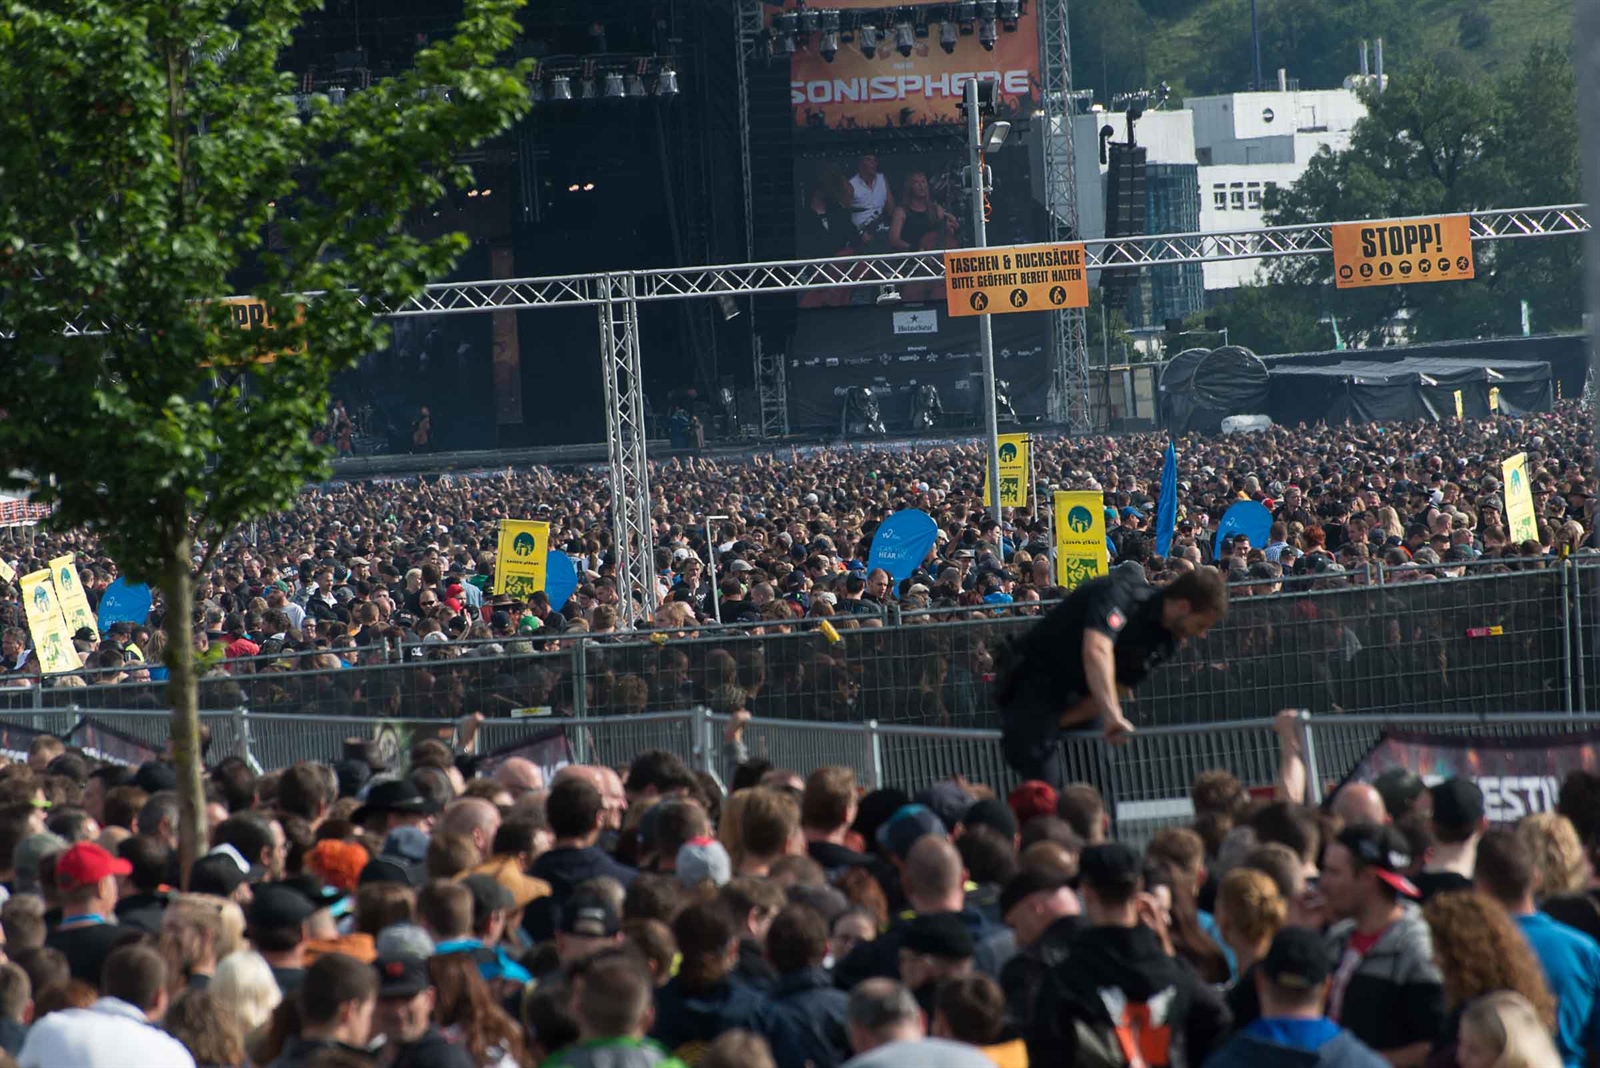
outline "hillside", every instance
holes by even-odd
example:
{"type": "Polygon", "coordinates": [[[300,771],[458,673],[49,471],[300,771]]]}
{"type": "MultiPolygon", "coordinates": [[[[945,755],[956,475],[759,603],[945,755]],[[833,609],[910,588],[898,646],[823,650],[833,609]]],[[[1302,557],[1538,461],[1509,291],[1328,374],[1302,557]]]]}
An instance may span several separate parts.
{"type": "MultiPolygon", "coordinates": [[[[1519,62],[1533,43],[1570,40],[1571,0],[1258,0],[1263,76],[1270,83],[1281,66],[1305,88],[1331,88],[1356,69],[1359,40],[1384,37],[1386,72],[1399,73],[1425,59],[1459,75],[1492,74],[1519,62]]],[[[1097,100],[1106,102],[1113,93],[1169,82],[1174,97],[1246,89],[1251,75],[1249,0],[1069,0],[1073,45],[1074,85],[1095,90],[1097,100]]]]}

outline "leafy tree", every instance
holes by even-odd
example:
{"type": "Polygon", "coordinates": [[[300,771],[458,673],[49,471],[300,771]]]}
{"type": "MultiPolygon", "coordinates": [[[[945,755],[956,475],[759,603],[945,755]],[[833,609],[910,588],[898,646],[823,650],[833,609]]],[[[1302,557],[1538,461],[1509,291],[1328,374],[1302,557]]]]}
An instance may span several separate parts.
{"type": "MultiPolygon", "coordinates": [[[[1281,67],[1307,87],[1337,86],[1356,69],[1359,41],[1383,36],[1388,53],[1396,57],[1415,54],[1421,38],[1421,20],[1414,0],[1261,0],[1257,7],[1263,79],[1273,88],[1276,70],[1281,67]]],[[[1190,75],[1191,89],[1204,94],[1247,90],[1252,72],[1252,48],[1248,2],[1241,2],[1214,4],[1201,16],[1196,45],[1197,73],[1190,75]]]]}
{"type": "Polygon", "coordinates": [[[293,75],[278,70],[279,58],[315,0],[11,0],[0,6],[0,322],[0,375],[8,384],[8,418],[0,421],[0,472],[23,470],[35,498],[56,504],[55,524],[92,530],[128,573],[161,588],[171,676],[172,735],[179,757],[183,871],[204,841],[192,638],[193,576],[241,524],[286,508],[306,481],[326,476],[327,455],[309,439],[326,410],[329,377],[384,342],[374,309],[397,306],[447,269],[467,244],[460,234],[426,242],[406,235],[404,220],[472,177],[457,155],[506,128],[526,108],[525,70],[495,64],[516,38],[518,0],[466,0],[454,34],[418,52],[411,71],[350,95],[342,107],[316,96],[298,108],[293,75]],[[224,299],[247,272],[275,329],[239,329],[224,299]]]}
{"type": "MultiPolygon", "coordinates": [[[[1228,342],[1261,354],[1273,354],[1315,351],[1334,348],[1331,324],[1320,323],[1321,313],[1316,301],[1306,301],[1304,289],[1286,286],[1265,285],[1241,287],[1233,291],[1229,299],[1208,310],[1190,315],[1185,324],[1189,330],[1228,330],[1228,342]]],[[[1218,339],[1207,344],[1220,345],[1218,339]]]]}

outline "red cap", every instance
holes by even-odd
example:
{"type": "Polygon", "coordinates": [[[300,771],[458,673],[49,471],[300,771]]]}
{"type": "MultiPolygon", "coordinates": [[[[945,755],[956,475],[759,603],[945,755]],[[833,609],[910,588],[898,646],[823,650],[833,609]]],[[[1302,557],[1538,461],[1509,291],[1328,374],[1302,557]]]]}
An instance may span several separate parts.
{"type": "Polygon", "coordinates": [[[126,860],[113,856],[102,847],[92,842],[79,842],[70,847],[57,858],[55,871],[58,887],[64,891],[97,883],[108,875],[126,876],[132,873],[132,865],[126,860]]]}
{"type": "Polygon", "coordinates": [[[1017,820],[1019,826],[1038,816],[1055,816],[1057,811],[1057,793],[1048,783],[1038,780],[1030,780],[1022,783],[1009,795],[1007,803],[1017,820]]]}

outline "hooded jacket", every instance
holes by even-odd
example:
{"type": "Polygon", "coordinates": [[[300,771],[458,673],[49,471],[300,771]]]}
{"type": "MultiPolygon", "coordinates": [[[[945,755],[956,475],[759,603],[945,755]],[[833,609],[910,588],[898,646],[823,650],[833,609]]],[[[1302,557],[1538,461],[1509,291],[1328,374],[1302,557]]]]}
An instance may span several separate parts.
{"type": "MultiPolygon", "coordinates": [[[[1390,925],[1356,966],[1346,985],[1331,996],[1328,1015],[1376,1051],[1397,1049],[1421,1042],[1431,1042],[1441,1033],[1446,1017],[1441,973],[1433,961],[1430,930],[1418,914],[1408,913],[1390,925]]],[[[1334,960],[1342,962],[1356,925],[1347,919],[1329,931],[1329,944],[1334,960]]]]}
{"type": "Polygon", "coordinates": [[[698,1061],[706,1046],[727,1030],[742,1029],[761,1035],[777,1034],[780,1024],[769,1002],[759,993],[735,981],[725,979],[708,990],[689,991],[679,977],[673,979],[656,992],[656,1017],[650,1036],[676,1057],[691,1063],[698,1061]]]}
{"type": "Polygon", "coordinates": [[[1219,1045],[1230,1027],[1229,1012],[1216,991],[1200,980],[1188,965],[1165,954],[1154,932],[1141,925],[1132,927],[1096,926],[1078,934],[1067,957],[1054,968],[1040,990],[1026,1036],[1031,1064],[1041,1067],[1073,1065],[1080,1061],[1080,1033],[1108,1034],[1120,1026],[1137,1040],[1151,1068],[1195,1068],[1219,1045]]]}
{"type": "Polygon", "coordinates": [[[582,848],[558,848],[547,851],[534,862],[530,874],[549,883],[551,895],[532,901],[525,910],[523,926],[534,942],[547,941],[554,936],[559,911],[578,884],[596,877],[613,877],[626,889],[637,875],[636,870],[617,861],[598,847],[591,846],[582,848]]]}
{"type": "Polygon", "coordinates": [[[834,986],[831,976],[823,968],[807,968],[781,976],[767,996],[779,1021],[777,1034],[767,1036],[773,1040],[773,1051],[779,1068],[834,1068],[850,1059],[852,1054],[848,1036],[847,1015],[849,995],[834,986]]]}

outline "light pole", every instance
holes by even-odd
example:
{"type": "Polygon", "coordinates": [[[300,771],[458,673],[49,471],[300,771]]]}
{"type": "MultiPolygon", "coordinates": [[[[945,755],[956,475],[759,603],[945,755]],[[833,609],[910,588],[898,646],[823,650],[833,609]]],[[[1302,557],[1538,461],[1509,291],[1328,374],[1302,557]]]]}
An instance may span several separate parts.
{"type": "Polygon", "coordinates": [[[714,613],[715,620],[720,625],[722,621],[720,610],[720,596],[718,588],[717,553],[711,525],[713,521],[720,521],[728,519],[728,515],[706,515],[705,520],[705,527],[714,613]]]}
{"type": "MultiPolygon", "coordinates": [[[[985,207],[988,179],[983,160],[984,152],[997,150],[1004,142],[1011,128],[1008,122],[993,122],[986,133],[983,126],[984,105],[980,102],[985,96],[992,102],[995,85],[991,80],[985,87],[974,76],[965,82],[962,108],[966,114],[969,153],[968,180],[973,230],[973,247],[982,248],[987,245],[985,207]]],[[[990,315],[986,312],[979,315],[978,322],[983,383],[983,402],[987,437],[990,496],[990,514],[998,524],[1002,521],[1001,491],[993,345],[990,315]]]]}

